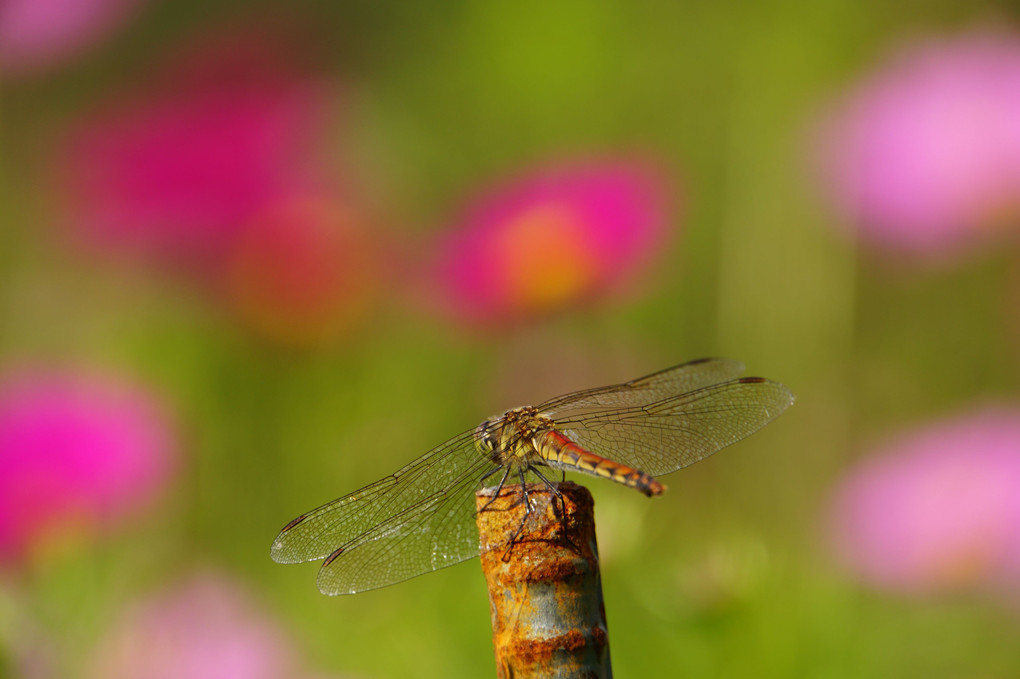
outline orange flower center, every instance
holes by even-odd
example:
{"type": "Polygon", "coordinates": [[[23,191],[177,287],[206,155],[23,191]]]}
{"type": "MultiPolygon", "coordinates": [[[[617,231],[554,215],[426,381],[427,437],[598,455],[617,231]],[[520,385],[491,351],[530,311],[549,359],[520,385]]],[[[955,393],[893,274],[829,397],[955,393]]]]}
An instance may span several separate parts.
{"type": "Polygon", "coordinates": [[[523,214],[506,225],[496,240],[508,302],[518,310],[537,312],[555,309],[579,298],[589,291],[595,281],[597,259],[583,226],[569,209],[559,205],[544,205],[523,214]]]}

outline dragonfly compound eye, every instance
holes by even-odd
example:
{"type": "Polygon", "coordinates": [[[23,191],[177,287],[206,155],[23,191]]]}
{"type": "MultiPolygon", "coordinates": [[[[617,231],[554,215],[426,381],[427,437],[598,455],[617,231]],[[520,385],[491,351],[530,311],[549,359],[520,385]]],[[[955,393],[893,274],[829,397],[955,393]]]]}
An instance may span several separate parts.
{"type": "Polygon", "coordinates": [[[495,440],[493,436],[491,420],[486,420],[477,427],[475,431],[475,438],[478,445],[482,451],[489,453],[495,450],[495,440]]]}
{"type": "Polygon", "coordinates": [[[477,427],[438,446],[396,472],[289,522],[273,542],[271,556],[281,564],[325,559],[318,577],[319,590],[329,595],[346,594],[378,588],[479,555],[480,545],[474,523],[477,514],[474,493],[490,477],[501,486],[512,471],[524,483],[523,473],[539,465],[601,477],[631,487],[649,496],[660,494],[665,488],[649,474],[667,474],[694,463],[764,427],[793,403],[793,394],[780,384],[756,377],[741,378],[742,363],[723,359],[701,359],[626,382],[555,397],[535,407],[514,408],[489,418],[477,427]]]}

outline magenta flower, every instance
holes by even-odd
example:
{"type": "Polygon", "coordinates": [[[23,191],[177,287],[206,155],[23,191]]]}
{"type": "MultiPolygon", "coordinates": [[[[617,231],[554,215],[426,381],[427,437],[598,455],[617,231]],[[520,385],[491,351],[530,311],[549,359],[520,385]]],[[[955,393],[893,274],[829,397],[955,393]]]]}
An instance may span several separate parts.
{"type": "Polygon", "coordinates": [[[235,583],[219,574],[200,574],[134,603],[120,615],[94,652],[87,676],[105,679],[133,679],[140,676],[149,679],[282,679],[301,676],[291,642],[276,623],[250,595],[235,583]]]}
{"type": "Polygon", "coordinates": [[[978,34],[943,42],[934,42],[909,48],[852,91],[824,124],[819,149],[831,197],[860,234],[868,240],[893,249],[934,253],[986,238],[989,230],[1004,226],[1020,207],[1020,37],[1004,34],[978,34]]]}
{"type": "Polygon", "coordinates": [[[0,72],[7,74],[26,74],[56,65],[80,53],[105,37],[122,23],[141,2],[138,0],[4,0],[0,5],[0,72]]]}
{"type": "Polygon", "coordinates": [[[293,665],[292,651],[277,626],[238,586],[222,577],[204,574],[137,602],[122,613],[96,651],[89,676],[113,679],[145,676],[151,679],[187,677],[193,678],[278,679],[289,676],[293,665]]]}
{"type": "Polygon", "coordinates": [[[330,96],[320,81],[292,68],[274,45],[255,32],[236,37],[220,36],[214,48],[195,48],[172,63],[164,75],[154,77],[153,91],[109,107],[78,123],[59,155],[59,167],[67,191],[66,220],[80,239],[98,251],[140,254],[162,261],[208,264],[218,262],[230,243],[265,203],[282,193],[317,184],[316,146],[320,144],[330,96]]]}
{"type": "Polygon", "coordinates": [[[167,420],[151,396],[137,389],[106,378],[71,375],[48,371],[24,372],[5,377],[0,386],[0,563],[22,560],[54,539],[66,537],[67,533],[107,529],[123,522],[149,502],[166,481],[174,465],[174,446],[167,420]]]}
{"type": "Polygon", "coordinates": [[[1020,410],[989,410],[939,423],[905,435],[851,473],[838,488],[834,504],[832,536],[837,553],[849,567],[867,581],[881,587],[905,591],[925,591],[976,584],[1020,586],[1020,410]]]}
{"type": "Polygon", "coordinates": [[[374,226],[366,212],[328,196],[308,193],[288,196],[266,207],[239,235],[228,254],[225,269],[227,298],[242,321],[268,339],[298,347],[321,345],[342,336],[354,326],[366,312],[379,282],[381,264],[370,238],[374,226]]]}
{"type": "Polygon", "coordinates": [[[436,273],[441,291],[441,305],[458,317],[481,323],[499,322],[554,311],[619,288],[649,262],[664,240],[668,216],[664,187],[660,176],[647,166],[635,162],[605,161],[559,163],[487,190],[469,206],[463,219],[442,239],[436,273]]]}

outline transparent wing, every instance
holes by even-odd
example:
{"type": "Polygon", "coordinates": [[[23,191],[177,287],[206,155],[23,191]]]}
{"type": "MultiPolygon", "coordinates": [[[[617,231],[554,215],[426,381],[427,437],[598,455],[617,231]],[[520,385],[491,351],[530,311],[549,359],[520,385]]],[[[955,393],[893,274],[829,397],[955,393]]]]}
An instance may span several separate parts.
{"type": "Polygon", "coordinates": [[[329,557],[320,572],[318,582],[321,591],[328,594],[350,593],[384,586],[467,559],[478,554],[478,537],[474,522],[474,489],[484,474],[498,467],[476,449],[473,430],[448,441],[389,476],[316,509],[290,522],[275,539],[271,551],[272,559],[282,563],[295,563],[329,557]]]}
{"type": "MultiPolygon", "coordinates": [[[[501,467],[477,449],[473,429],[446,442],[391,475],[293,520],[278,535],[270,551],[275,561],[287,563],[326,559],[318,576],[319,589],[326,594],[346,594],[386,586],[478,555],[474,491],[483,477],[501,467]]],[[[761,378],[732,379],[744,369],[739,362],[720,359],[702,359],[621,384],[578,392],[547,401],[538,407],[563,433],[592,452],[655,475],[668,473],[697,461],[761,428],[792,404],[793,396],[784,386],[761,378]]]]}
{"type": "Polygon", "coordinates": [[[616,393],[602,392],[596,396],[600,403],[613,403],[612,407],[599,407],[587,396],[558,403],[552,411],[556,428],[579,445],[598,455],[656,476],[672,472],[701,460],[719,450],[748,436],[772,421],[792,404],[794,397],[784,385],[761,378],[749,377],[729,381],[681,393],[668,393],[669,388],[682,389],[682,381],[663,381],[651,390],[669,395],[647,404],[648,389],[636,392],[628,387],[631,383],[619,385],[616,393]]]}
{"type": "Polygon", "coordinates": [[[704,387],[734,379],[744,371],[744,365],[738,361],[727,359],[703,358],[666,369],[628,382],[576,392],[552,399],[537,407],[540,412],[555,420],[567,411],[588,408],[630,408],[652,403],[704,387]]]}
{"type": "Polygon", "coordinates": [[[328,559],[320,570],[317,580],[319,590],[326,594],[349,594],[385,586],[461,562],[479,554],[479,536],[475,521],[476,507],[475,490],[487,464],[483,461],[441,490],[348,544],[333,558],[328,559]]]}

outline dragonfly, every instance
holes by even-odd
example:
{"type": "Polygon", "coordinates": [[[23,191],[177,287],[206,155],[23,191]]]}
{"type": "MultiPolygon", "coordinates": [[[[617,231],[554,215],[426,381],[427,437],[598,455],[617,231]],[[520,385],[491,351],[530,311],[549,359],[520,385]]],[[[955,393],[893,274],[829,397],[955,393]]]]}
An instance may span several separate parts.
{"type": "Polygon", "coordinates": [[[529,478],[551,485],[542,470],[572,471],[609,479],[653,497],[666,489],[656,478],[695,463],[759,430],[786,410],[795,399],[784,385],[761,377],[740,377],[745,367],[736,360],[711,358],[692,361],[623,383],[575,392],[545,401],[539,405],[511,409],[443,443],[388,476],[287,522],[272,544],[271,557],[280,564],[324,560],[317,577],[317,588],[326,595],[352,594],[391,585],[479,555],[475,492],[491,480],[501,488],[508,478],[525,486],[529,478]]]}

